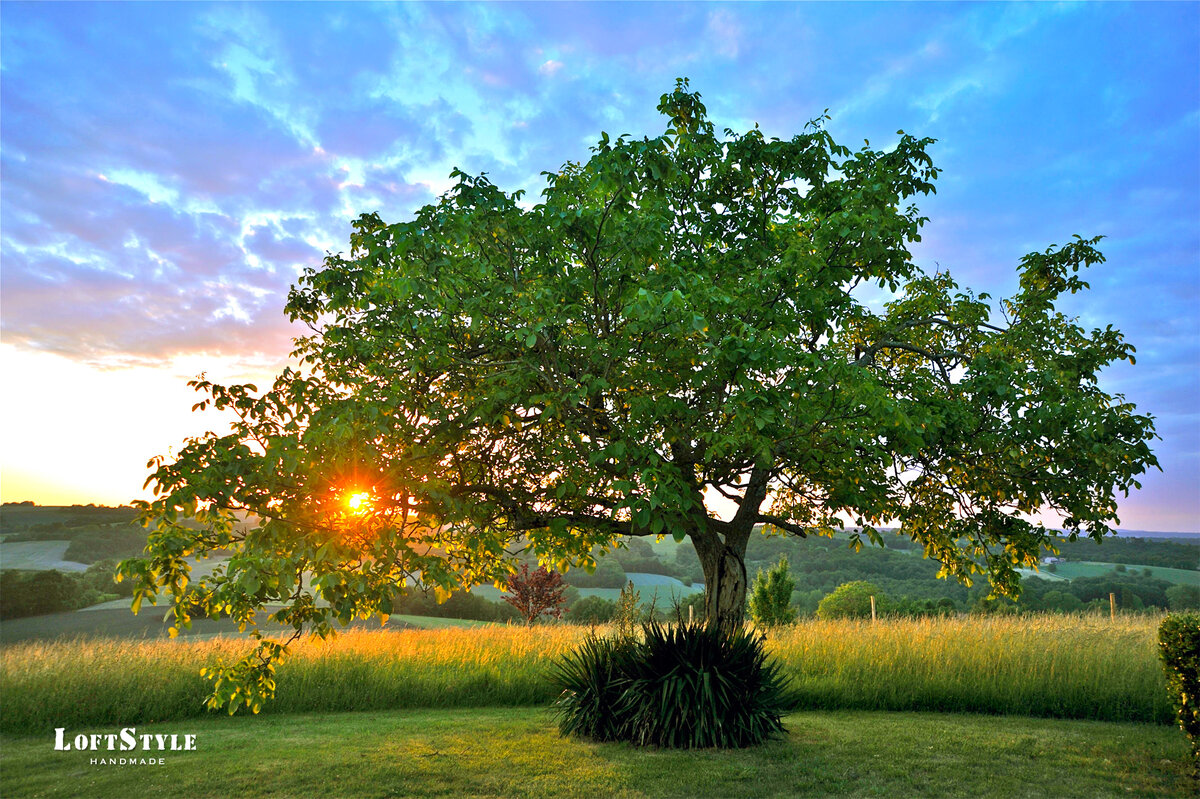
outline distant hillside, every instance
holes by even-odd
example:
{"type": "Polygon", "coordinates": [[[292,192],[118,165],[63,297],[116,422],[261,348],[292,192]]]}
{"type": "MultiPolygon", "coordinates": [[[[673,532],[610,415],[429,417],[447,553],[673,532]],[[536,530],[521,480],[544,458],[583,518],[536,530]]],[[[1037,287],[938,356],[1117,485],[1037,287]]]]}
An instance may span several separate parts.
{"type": "Polygon", "coordinates": [[[137,512],[134,508],[126,506],[113,507],[89,505],[57,506],[40,506],[24,503],[6,503],[0,507],[0,536],[5,544],[24,542],[43,542],[55,549],[55,559],[88,565],[102,559],[131,557],[141,553],[146,543],[146,531],[135,523],[137,512]],[[66,550],[61,550],[61,542],[66,542],[66,550]]]}
{"type": "Polygon", "coordinates": [[[1172,539],[1185,541],[1200,546],[1200,532],[1161,532],[1117,529],[1117,536],[1122,537],[1137,537],[1151,539],[1172,539]]]}

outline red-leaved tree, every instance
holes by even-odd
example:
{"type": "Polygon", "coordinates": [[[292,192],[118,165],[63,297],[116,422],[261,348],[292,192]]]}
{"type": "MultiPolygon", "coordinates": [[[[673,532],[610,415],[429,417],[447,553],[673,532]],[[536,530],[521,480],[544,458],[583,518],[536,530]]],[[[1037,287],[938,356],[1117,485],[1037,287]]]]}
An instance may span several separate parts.
{"type": "Polygon", "coordinates": [[[531,574],[527,564],[522,564],[520,572],[509,577],[508,584],[509,596],[504,597],[505,601],[517,608],[529,625],[541,615],[547,615],[561,619],[565,606],[564,594],[566,586],[559,572],[547,570],[543,565],[531,574]]]}

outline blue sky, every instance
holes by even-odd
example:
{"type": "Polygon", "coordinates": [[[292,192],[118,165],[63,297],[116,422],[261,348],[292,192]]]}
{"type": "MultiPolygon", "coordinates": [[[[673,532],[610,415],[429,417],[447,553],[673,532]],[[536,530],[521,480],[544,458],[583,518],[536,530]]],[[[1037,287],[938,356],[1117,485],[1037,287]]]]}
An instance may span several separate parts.
{"type": "Polygon", "coordinates": [[[1067,305],[1087,326],[1113,323],[1139,348],[1138,364],[1108,371],[1103,382],[1158,418],[1162,467],[1122,507],[1123,527],[1200,531],[1200,78],[1200,4],[437,4],[52,4],[7,2],[0,5],[0,355],[5,376],[1,491],[5,500],[121,502],[139,494],[147,459],[215,422],[190,418],[182,381],[204,368],[216,379],[262,378],[283,363],[293,334],[280,310],[298,270],[347,245],[350,220],[365,210],[399,221],[446,189],[451,168],[487,173],[501,188],[539,190],[539,172],[585,156],[600,132],[658,135],[664,126],[654,107],[678,76],[689,76],[719,128],[760,125],[767,134],[788,138],[828,108],[835,139],[887,147],[899,129],[940,140],[931,151],[943,172],[937,195],[919,203],[930,220],[916,254],[921,264],[949,269],[961,284],[1000,295],[1012,291],[1019,256],[1072,237],[1103,234],[1107,263],[1088,275],[1094,289],[1067,305]]]}

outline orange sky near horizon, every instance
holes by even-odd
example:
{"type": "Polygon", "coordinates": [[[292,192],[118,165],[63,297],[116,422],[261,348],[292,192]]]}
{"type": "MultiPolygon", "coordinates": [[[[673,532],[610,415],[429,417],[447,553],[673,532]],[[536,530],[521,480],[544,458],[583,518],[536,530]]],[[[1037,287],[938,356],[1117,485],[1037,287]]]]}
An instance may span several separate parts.
{"type": "Polygon", "coordinates": [[[173,361],[169,367],[89,365],[54,354],[34,352],[0,344],[0,369],[6,377],[7,390],[0,394],[0,502],[32,501],[40,505],[98,504],[119,505],[151,495],[142,485],[151,471],[145,466],[149,459],[178,448],[187,437],[225,428],[229,421],[216,412],[191,413],[191,406],[200,398],[186,383],[203,370],[216,382],[267,381],[274,371],[221,357],[199,355],[173,361]]]}

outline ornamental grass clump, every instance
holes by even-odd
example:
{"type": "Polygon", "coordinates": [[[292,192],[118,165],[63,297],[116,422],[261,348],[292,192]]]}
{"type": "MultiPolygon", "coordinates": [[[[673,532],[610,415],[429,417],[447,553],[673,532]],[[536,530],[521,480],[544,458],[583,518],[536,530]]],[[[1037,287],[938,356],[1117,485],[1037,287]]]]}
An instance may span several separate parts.
{"type": "Polygon", "coordinates": [[[741,747],[758,744],[782,730],[781,715],[790,708],[778,666],[767,659],[762,636],[740,629],[730,635],[706,624],[681,624],[673,626],[651,623],[643,626],[641,639],[625,636],[610,638],[589,637],[581,647],[558,661],[551,680],[562,691],[554,706],[562,733],[604,741],[625,740],[638,745],[674,748],[741,747]]]}

